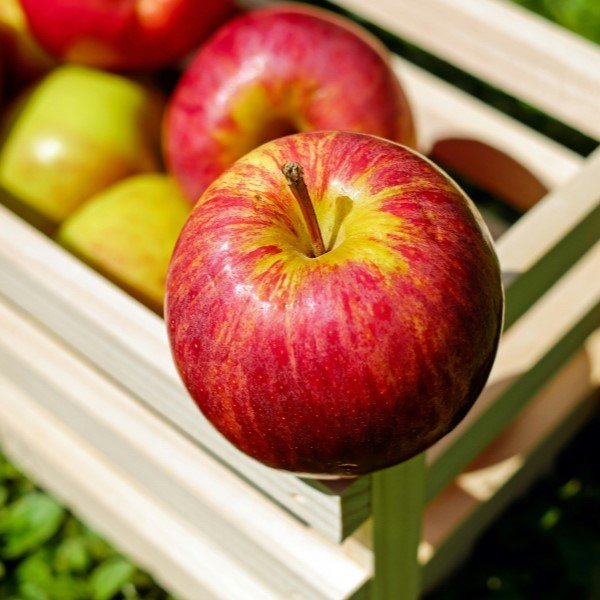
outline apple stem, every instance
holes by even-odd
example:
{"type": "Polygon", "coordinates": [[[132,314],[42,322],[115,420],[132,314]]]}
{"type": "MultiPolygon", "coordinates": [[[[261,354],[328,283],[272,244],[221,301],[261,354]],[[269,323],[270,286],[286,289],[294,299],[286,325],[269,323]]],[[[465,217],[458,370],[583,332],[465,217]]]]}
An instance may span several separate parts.
{"type": "Polygon", "coordinates": [[[314,257],[318,257],[326,252],[324,243],[315,210],[307,188],[304,179],[302,166],[298,163],[294,162],[288,162],[283,165],[281,170],[293,195],[299,204],[307,229],[311,242],[314,257]]]}

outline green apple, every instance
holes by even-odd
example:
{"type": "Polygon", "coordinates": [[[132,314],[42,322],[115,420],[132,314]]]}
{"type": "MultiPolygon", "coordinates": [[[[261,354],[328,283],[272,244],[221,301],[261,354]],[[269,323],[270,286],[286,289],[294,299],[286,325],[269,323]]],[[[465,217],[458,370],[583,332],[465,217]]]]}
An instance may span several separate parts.
{"type": "Polygon", "coordinates": [[[57,236],[60,243],[136,297],[158,312],[162,311],[166,275],[169,261],[174,245],[191,208],[189,202],[184,198],[173,180],[162,174],[146,174],[129,178],[114,185],[90,199],[62,224],[57,236]]]}
{"type": "Polygon", "coordinates": [[[0,153],[0,184],[13,199],[13,207],[20,213],[19,205],[42,216],[52,225],[60,223],[88,198],[120,179],[140,173],[160,170],[159,140],[163,101],[154,91],[130,79],[92,69],[73,66],[64,66],[52,72],[16,103],[3,123],[0,153]]]}

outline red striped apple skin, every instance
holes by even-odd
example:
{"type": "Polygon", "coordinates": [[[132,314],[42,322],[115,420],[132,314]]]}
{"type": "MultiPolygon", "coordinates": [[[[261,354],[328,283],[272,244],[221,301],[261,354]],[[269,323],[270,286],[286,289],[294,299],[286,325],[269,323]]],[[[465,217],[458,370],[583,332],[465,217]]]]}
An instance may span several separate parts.
{"type": "Polygon", "coordinates": [[[339,130],[357,131],[384,137],[412,146],[416,143],[411,112],[405,96],[389,64],[385,48],[372,36],[350,22],[324,10],[284,4],[250,12],[231,21],[219,30],[199,51],[182,77],[169,106],[165,121],[165,146],[167,163],[191,201],[195,202],[208,185],[235,160],[264,142],[296,131],[339,130]]]}
{"type": "Polygon", "coordinates": [[[403,146],[372,136],[338,131],[296,134],[265,144],[237,162],[210,186],[196,205],[178,240],[168,275],[166,317],[174,360],[190,393],[208,420],[238,448],[269,466],[317,476],[354,476],[396,464],[429,447],[457,424],[477,398],[492,368],[502,324],[503,294],[498,262],[487,230],[466,195],[433,164],[403,146]],[[288,160],[301,163],[328,252],[311,259],[311,245],[297,204],[279,170],[288,160]]]}
{"type": "Polygon", "coordinates": [[[30,27],[40,44],[53,55],[68,61],[109,69],[145,69],[165,66],[182,57],[193,49],[234,12],[233,0],[20,0],[29,22],[30,27]]]}

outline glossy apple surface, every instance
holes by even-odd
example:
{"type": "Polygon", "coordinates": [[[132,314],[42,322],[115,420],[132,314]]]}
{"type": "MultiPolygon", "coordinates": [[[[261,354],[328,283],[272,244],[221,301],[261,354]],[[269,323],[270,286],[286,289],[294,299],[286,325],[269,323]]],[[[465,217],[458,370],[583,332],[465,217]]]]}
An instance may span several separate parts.
{"type": "Polygon", "coordinates": [[[24,97],[19,99],[3,124],[2,144],[0,148],[0,184],[19,202],[54,223],[59,223],[76,209],[83,201],[116,181],[137,173],[160,170],[160,126],[163,105],[159,95],[144,86],[123,77],[84,67],[66,66],[52,71],[24,97]]]}
{"type": "Polygon", "coordinates": [[[31,28],[38,40],[50,53],[65,60],[98,67],[116,69],[153,68],[168,65],[190,51],[231,14],[233,7],[232,0],[21,0],[31,28]]]}
{"type": "Polygon", "coordinates": [[[167,282],[166,319],[174,360],[191,395],[209,421],[238,448],[270,466],[305,474],[339,476],[357,475],[396,464],[431,446],[461,420],[481,391],[494,360],[502,324],[503,296],[499,266],[489,234],[470,200],[439,168],[403,146],[367,134],[313,131],[268,142],[239,160],[210,186],[193,209],[174,251],[167,282]],[[313,259],[305,222],[280,170],[288,160],[302,165],[327,252],[313,259]]]}
{"type": "Polygon", "coordinates": [[[168,264],[173,248],[190,210],[189,204],[171,178],[162,174],[145,174],[124,180],[99,193],[88,201],[63,223],[58,233],[58,240],[67,248],[158,312],[162,310],[168,264]]]}
{"type": "Polygon", "coordinates": [[[324,130],[346,130],[363,132],[414,145],[414,128],[407,100],[389,64],[385,48],[374,38],[351,22],[323,10],[293,5],[279,5],[247,13],[227,23],[199,50],[181,79],[167,110],[164,142],[167,163],[191,201],[195,202],[204,189],[229,165],[250,150],[271,139],[299,131],[324,130]]]}

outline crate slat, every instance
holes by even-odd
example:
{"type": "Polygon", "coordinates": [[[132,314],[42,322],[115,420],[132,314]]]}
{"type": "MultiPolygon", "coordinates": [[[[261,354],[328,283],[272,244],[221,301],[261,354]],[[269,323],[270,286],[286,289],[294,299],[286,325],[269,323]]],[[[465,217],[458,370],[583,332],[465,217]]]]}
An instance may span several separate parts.
{"type": "MultiPolygon", "coordinates": [[[[419,141],[419,150],[428,155],[437,141],[456,138],[480,141],[511,157],[528,170],[548,189],[553,189],[563,184],[574,176],[582,166],[584,159],[579,155],[532,129],[415,65],[394,55],[392,61],[393,68],[406,89],[414,113],[419,141]]],[[[517,187],[512,193],[518,198],[520,191],[517,187]]],[[[477,183],[485,188],[485,180],[477,183]]]]}
{"type": "Polygon", "coordinates": [[[363,501],[368,481],[352,485],[348,483],[335,492],[324,484],[300,479],[292,475],[269,469],[238,451],[209,425],[194,405],[181,383],[173,365],[163,322],[160,318],[4,208],[0,206],[0,290],[11,300],[22,307],[163,416],[275,500],[333,540],[339,540],[368,516],[368,504],[363,501]],[[344,506],[347,498],[349,505],[346,522],[344,506]]]}
{"type": "MultiPolygon", "coordinates": [[[[581,156],[503,113],[396,55],[391,54],[392,66],[406,89],[415,117],[419,141],[419,150],[426,154],[431,151],[435,143],[441,140],[458,137],[480,141],[511,157],[537,177],[546,188],[552,189],[562,184],[577,173],[583,161],[581,156]]],[[[418,3],[405,0],[402,4],[394,0],[365,3],[353,0],[336,3],[374,20],[377,15],[386,26],[402,18],[402,12],[407,4],[411,10],[420,10],[418,3]]],[[[240,3],[247,8],[258,8],[273,4],[273,0],[244,0],[240,3]]]]}
{"type": "MultiPolygon", "coordinates": [[[[565,438],[594,406],[585,401],[594,387],[598,385],[598,367],[600,363],[600,346],[596,339],[594,355],[581,351],[548,383],[505,433],[490,446],[457,480],[471,479],[461,487],[452,484],[450,492],[446,490],[430,506],[425,514],[425,533],[421,554],[426,556],[436,550],[425,570],[426,581],[431,582],[443,575],[468,548],[468,543],[513,496],[522,490],[522,484],[511,483],[510,490],[499,497],[495,497],[493,486],[498,488],[512,480],[527,467],[528,479],[535,474],[543,462],[530,454],[545,440],[552,440],[553,452],[547,449],[537,450],[548,461],[557,449],[557,440],[565,438]],[[490,482],[489,465],[505,461],[507,455],[527,457],[525,461],[502,478],[492,477],[490,482]],[[465,518],[474,523],[467,536],[461,526],[465,518]],[[478,488],[484,492],[472,492],[478,488]],[[486,488],[489,497],[485,498],[486,488]]],[[[73,381],[75,385],[69,384],[69,391],[58,396],[57,403],[75,401],[88,405],[87,410],[117,430],[119,436],[132,436],[147,455],[146,461],[140,464],[142,474],[149,464],[164,466],[165,472],[204,493],[216,484],[221,485],[223,475],[241,483],[216,463],[217,471],[207,471],[204,481],[194,473],[210,459],[202,454],[197,447],[184,440],[174,432],[165,430],[164,423],[140,407],[137,402],[99,378],[95,383],[111,392],[108,397],[92,383],[97,379],[89,374],[81,379],[81,367],[77,358],[54,340],[45,340],[42,333],[9,308],[0,311],[2,330],[10,334],[2,341],[13,353],[19,345],[35,350],[35,356],[29,356],[26,369],[31,369],[34,363],[46,378],[50,370],[52,379],[73,381]],[[154,423],[149,429],[149,433],[138,438],[140,426],[144,428],[149,421],[154,423]],[[119,409],[120,401],[129,404],[119,409]],[[52,360],[52,365],[45,364],[44,361],[52,360]]],[[[97,517],[95,505],[103,500],[97,489],[111,490],[110,498],[114,499],[115,484],[111,482],[99,488],[95,482],[105,480],[97,477],[97,472],[77,463],[73,467],[74,472],[92,482],[94,507],[88,508],[89,498],[81,503],[79,492],[74,493],[70,483],[64,488],[62,479],[56,479],[60,472],[49,467],[46,461],[46,451],[50,443],[63,462],[66,455],[70,460],[73,452],[54,442],[54,438],[46,432],[30,431],[29,423],[37,420],[30,415],[14,414],[15,406],[23,407],[22,397],[0,392],[0,396],[7,402],[1,411],[3,415],[11,415],[37,440],[42,440],[42,444],[35,447],[27,446],[16,457],[20,463],[33,461],[37,466],[38,452],[44,454],[44,463],[32,471],[36,478],[73,503],[78,512],[93,523],[99,518],[98,526],[138,561],[135,549],[136,536],[129,531],[132,526],[125,518],[132,519],[132,511],[126,510],[114,532],[111,523],[116,517],[112,512],[108,523],[105,515],[97,517]],[[133,539],[134,549],[129,549],[133,539]]],[[[171,590],[177,590],[175,583],[181,576],[165,566],[166,562],[161,558],[159,562],[162,568],[157,569],[155,563],[149,563],[149,548],[163,547],[162,527],[156,532],[160,541],[145,539],[140,563],[159,574],[171,590]]],[[[40,420],[44,423],[51,422],[57,415],[45,409],[51,387],[47,382],[28,398],[35,398],[36,410],[46,415],[40,420]]],[[[189,515],[197,515],[200,505],[179,515],[172,509],[179,504],[153,495],[164,506],[169,506],[170,518],[186,520],[185,527],[189,534],[190,525],[198,530],[198,524],[189,515]]],[[[267,517],[255,515],[256,522],[243,510],[236,516],[243,519],[235,525],[252,532],[255,526],[272,522],[272,514],[267,517]]],[[[79,416],[72,424],[78,435],[86,437],[76,440],[77,447],[94,445],[94,438],[79,416]]],[[[131,486],[132,478],[127,466],[109,454],[103,454],[102,465],[110,464],[121,472],[121,479],[131,486]]],[[[239,503],[231,500],[239,495],[225,490],[226,502],[213,501],[209,509],[234,505],[239,511],[239,503]]],[[[344,549],[348,555],[359,555],[364,568],[366,552],[346,545],[344,549]]],[[[27,376],[29,383],[24,385],[23,377],[12,371],[20,380],[20,395],[37,376],[30,371],[27,376]]],[[[3,440],[11,446],[12,431],[7,434],[0,424],[3,440]]],[[[69,419],[64,416],[64,408],[59,420],[63,429],[69,425],[69,419]]],[[[104,440],[103,447],[114,448],[115,439],[110,437],[104,440]]],[[[137,471],[134,487],[140,495],[140,472],[137,471]]],[[[134,523],[138,523],[140,514],[147,514],[136,506],[134,523]]],[[[4,427],[12,428],[14,424],[3,419],[4,427]]],[[[154,481],[157,486],[166,485],[161,479],[154,481]]],[[[131,448],[122,456],[127,462],[131,448]]],[[[202,597],[213,597],[208,591],[202,597]]],[[[285,540],[292,539],[286,531],[285,540]]],[[[4,354],[2,364],[7,365],[4,354]]],[[[200,586],[196,579],[193,586],[200,586]]]]}
{"type": "Polygon", "coordinates": [[[565,184],[553,191],[510,228],[496,244],[507,292],[506,313],[506,325],[509,326],[521,316],[535,300],[555,281],[597,240],[600,227],[600,148],[587,159],[579,172],[565,184]]]}
{"type": "Polygon", "coordinates": [[[524,100],[594,138],[600,139],[600,124],[598,99],[600,95],[600,49],[594,44],[524,9],[502,0],[373,0],[366,2],[359,0],[336,0],[336,4],[358,14],[384,29],[429,51],[515,96],[524,100]]]}
{"type": "MultiPolygon", "coordinates": [[[[360,564],[346,554],[345,547],[329,542],[293,518],[175,431],[91,367],[86,365],[63,344],[51,338],[14,309],[0,303],[0,328],[4,332],[0,344],[0,360],[5,374],[43,411],[69,429],[88,450],[119,473],[120,477],[139,491],[148,502],[166,507],[171,516],[185,525],[191,543],[197,540],[213,540],[214,549],[206,549],[196,560],[202,557],[208,564],[196,575],[198,584],[208,585],[203,579],[227,568],[245,575],[244,579],[233,576],[236,588],[217,597],[240,598],[247,579],[264,597],[345,598],[363,585],[370,573],[368,564],[360,564]],[[224,551],[230,564],[210,565],[213,554],[218,558],[224,551]]],[[[97,494],[108,502],[113,494],[112,485],[104,485],[104,480],[71,466],[71,454],[62,454],[61,468],[67,469],[73,486],[94,485],[97,494]]],[[[1,414],[14,413],[20,401],[7,394],[1,414]]],[[[38,448],[29,450],[35,455],[45,451],[50,441],[41,436],[38,448]]],[[[3,432],[10,439],[16,424],[12,420],[3,423],[3,432]]],[[[89,500],[83,499],[73,506],[85,515],[89,500]]],[[[189,591],[184,597],[202,597],[189,591]]],[[[161,552],[169,554],[169,544],[161,552]]]]}
{"type": "Polygon", "coordinates": [[[416,600],[420,597],[421,583],[420,571],[418,563],[418,548],[421,537],[422,521],[425,496],[426,465],[425,454],[421,453],[407,461],[393,467],[372,474],[373,520],[374,577],[369,586],[372,600],[388,600],[395,598],[406,600],[416,600]]]}
{"type": "MultiPolygon", "coordinates": [[[[588,338],[582,348],[546,382],[530,403],[504,431],[446,488],[426,506],[423,517],[423,533],[419,553],[419,560],[423,568],[423,589],[429,589],[435,585],[467,556],[474,541],[489,524],[549,466],[560,449],[598,406],[600,400],[598,393],[600,382],[600,329],[588,338]]],[[[370,519],[352,536],[367,548],[372,548],[372,520],[370,519]]]]}
{"type": "Polygon", "coordinates": [[[548,468],[560,450],[598,407],[598,382],[593,373],[594,364],[600,362],[600,352],[586,345],[551,379],[544,386],[536,397],[517,417],[503,433],[491,443],[463,473],[429,505],[425,513],[424,541],[434,553],[432,559],[425,565],[424,588],[430,588],[434,586],[467,556],[475,540],[509,504],[513,499],[522,494],[535,478],[548,468]]]}
{"type": "Polygon", "coordinates": [[[273,600],[273,596],[253,578],[241,572],[223,551],[219,552],[210,540],[194,539],[185,525],[158,503],[150,501],[110,465],[106,465],[93,451],[86,447],[85,441],[74,435],[50,414],[43,410],[18,387],[0,374],[0,405],[3,415],[0,425],[3,450],[26,474],[74,509],[85,521],[111,539],[115,544],[143,567],[152,571],[155,578],[168,584],[169,589],[185,598],[190,589],[196,589],[205,599],[233,597],[243,589],[261,599],[273,600]],[[227,581],[221,581],[216,575],[225,572],[229,574],[227,581]],[[107,490],[110,494],[98,494],[99,489],[107,490]]]}
{"type": "Polygon", "coordinates": [[[491,375],[485,389],[473,408],[456,428],[428,451],[428,499],[432,499],[505,428],[541,386],[547,377],[565,362],[600,324],[600,241],[504,334],[491,375]]]}
{"type": "MultiPolygon", "coordinates": [[[[333,483],[307,481],[268,469],[235,450],[202,418],[182,387],[171,359],[162,320],[0,206],[0,292],[35,319],[0,304],[0,324],[7,333],[0,342],[2,373],[10,372],[13,382],[0,377],[0,407],[11,413],[0,422],[0,431],[12,456],[55,493],[69,501],[87,518],[184,598],[193,585],[203,598],[274,597],[325,598],[362,597],[369,593],[365,583],[372,572],[370,550],[354,538],[337,547],[315,534],[255,491],[252,485],[330,540],[340,542],[366,520],[371,510],[371,477],[333,483]],[[110,493],[97,496],[96,477],[110,493]],[[172,553],[162,542],[182,539],[172,553]],[[130,517],[132,508],[146,517],[140,523],[130,517]],[[63,341],[48,337],[46,327],[63,341]],[[65,469],[64,456],[75,457],[65,469]]],[[[404,60],[393,56],[393,66],[405,84],[415,110],[422,150],[429,153],[442,140],[475,140],[514,160],[551,192],[501,238],[498,249],[507,291],[507,330],[488,387],[465,422],[428,452],[428,498],[438,495],[425,513],[425,537],[421,545],[426,585],[438,580],[467,550],[472,540],[541,467],[590,412],[586,394],[598,385],[599,361],[590,366],[578,346],[599,321],[599,243],[593,248],[600,225],[600,150],[587,160],[404,60]],[[550,373],[559,369],[559,373],[545,385],[550,373]],[[558,407],[561,394],[569,399],[558,407]]],[[[599,139],[600,51],[591,44],[520,9],[496,0],[424,0],[417,2],[339,0],[341,4],[599,139]]],[[[505,171],[488,164],[480,186],[526,208],[534,202],[516,178],[508,189],[505,171]]]]}

